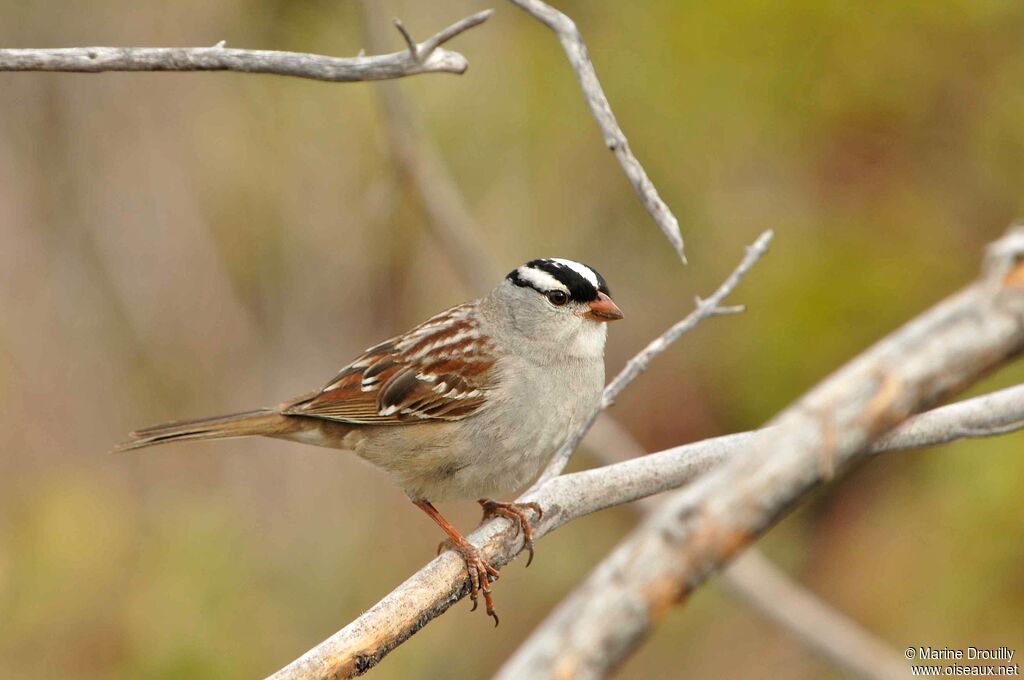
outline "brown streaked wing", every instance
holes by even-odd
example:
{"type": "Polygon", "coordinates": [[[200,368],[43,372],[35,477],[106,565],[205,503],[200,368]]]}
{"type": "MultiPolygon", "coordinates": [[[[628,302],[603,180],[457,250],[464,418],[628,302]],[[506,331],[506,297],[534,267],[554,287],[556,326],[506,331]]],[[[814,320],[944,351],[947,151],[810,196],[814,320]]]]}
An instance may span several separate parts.
{"type": "Polygon", "coordinates": [[[288,414],[309,416],[360,424],[408,423],[426,420],[457,420],[473,414],[484,405],[486,392],[490,385],[490,369],[495,363],[490,344],[480,333],[474,318],[472,303],[451,309],[436,316],[405,334],[371,348],[344,369],[320,393],[285,410],[288,414]]]}

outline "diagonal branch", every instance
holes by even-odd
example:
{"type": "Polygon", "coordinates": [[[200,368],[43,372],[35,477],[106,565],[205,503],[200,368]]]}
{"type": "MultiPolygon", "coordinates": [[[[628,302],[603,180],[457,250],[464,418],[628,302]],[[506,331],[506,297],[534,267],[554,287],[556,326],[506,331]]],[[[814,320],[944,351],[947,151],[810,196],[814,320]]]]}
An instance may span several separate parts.
{"type": "MultiPolygon", "coordinates": [[[[914,412],[948,397],[1024,351],[1024,227],[1016,227],[989,248],[982,276],[977,282],[941,303],[873,346],[780,414],[757,440],[744,442],[730,460],[685,489],[671,495],[639,528],[629,535],[547,619],[498,673],[501,678],[604,677],[630,654],[677,603],[764,532],[814,488],[871,452],[871,442],[914,412]]],[[[1022,419],[1019,411],[1001,423],[973,424],[951,432],[996,432],[1022,419]]]]}
{"type": "Polygon", "coordinates": [[[335,82],[372,81],[439,72],[462,74],[468,67],[468,62],[461,54],[443,49],[441,45],[457,35],[482,23],[492,14],[492,10],[485,10],[459,21],[420,44],[416,44],[401,25],[399,29],[411,43],[409,50],[390,54],[341,58],[305,53],[225,48],[223,41],[212,47],[180,48],[94,47],[42,49],[0,49],[0,71],[52,71],[93,73],[115,71],[229,71],[280,75],[335,82]]]}
{"type": "Polygon", "coordinates": [[[587,103],[603,135],[607,148],[613,152],[644,206],[684,263],[686,262],[683,239],[677,219],[661,198],[643,167],[631,151],[626,137],[616,119],[598,78],[579,30],[570,18],[540,0],[509,0],[514,4],[543,23],[555,33],[575,73],[587,103]]]}
{"type": "MultiPolygon", "coordinates": [[[[777,567],[755,547],[751,547],[722,573],[723,588],[789,634],[806,648],[838,667],[866,680],[892,680],[905,677],[906,669],[903,659],[882,640],[790,577],[777,567]]],[[[588,449],[607,465],[647,454],[637,442],[612,419],[599,419],[592,428],[596,436],[586,441],[588,449]]],[[[643,516],[659,505],[660,497],[648,496],[628,506],[643,516]]],[[[1000,427],[977,428],[973,431],[994,434],[1000,427]]],[[[917,428],[924,432],[938,430],[932,418],[932,425],[917,428]]],[[[1019,389],[1020,407],[1024,411],[1024,389],[1019,389]]],[[[969,426],[960,428],[964,432],[968,431],[969,426]]]]}

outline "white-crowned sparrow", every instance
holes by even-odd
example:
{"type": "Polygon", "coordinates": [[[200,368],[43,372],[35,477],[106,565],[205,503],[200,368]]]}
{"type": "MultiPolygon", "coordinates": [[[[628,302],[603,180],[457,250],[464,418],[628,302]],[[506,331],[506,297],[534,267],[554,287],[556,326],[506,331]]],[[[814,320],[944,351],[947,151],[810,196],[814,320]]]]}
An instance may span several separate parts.
{"type": "Polygon", "coordinates": [[[489,583],[498,573],[434,507],[430,501],[477,499],[487,516],[505,516],[521,527],[532,560],[532,532],[526,509],[542,514],[537,504],[498,503],[487,498],[522,488],[538,476],[562,442],[598,404],[604,383],[604,352],[608,321],[623,318],[602,276],[588,266],[566,259],[539,259],[518,267],[485,297],[444,311],[404,334],[369,348],[322,389],[274,407],[213,418],[168,423],[139,430],[117,450],[129,450],[167,442],[251,436],[269,436],[351,451],[390,473],[411,499],[445,531],[453,548],[466,560],[474,609],[478,590],[483,590],[488,613],[495,618],[489,583]]]}

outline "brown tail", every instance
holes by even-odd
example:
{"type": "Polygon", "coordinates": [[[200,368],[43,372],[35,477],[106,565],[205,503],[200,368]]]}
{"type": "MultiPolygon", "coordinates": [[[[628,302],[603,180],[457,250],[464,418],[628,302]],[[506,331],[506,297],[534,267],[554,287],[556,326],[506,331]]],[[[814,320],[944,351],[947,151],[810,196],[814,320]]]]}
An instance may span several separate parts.
{"type": "Polygon", "coordinates": [[[131,439],[114,447],[114,452],[127,451],[170,442],[196,440],[207,440],[260,435],[271,436],[284,434],[294,429],[291,417],[282,415],[275,409],[263,409],[216,417],[185,421],[176,421],[148,427],[131,433],[131,439]]]}

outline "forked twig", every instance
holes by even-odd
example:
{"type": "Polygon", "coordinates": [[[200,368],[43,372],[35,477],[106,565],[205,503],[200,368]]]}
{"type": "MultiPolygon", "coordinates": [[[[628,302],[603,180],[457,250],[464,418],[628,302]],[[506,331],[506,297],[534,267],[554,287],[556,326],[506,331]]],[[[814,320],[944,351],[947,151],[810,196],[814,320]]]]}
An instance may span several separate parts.
{"type": "Polygon", "coordinates": [[[466,71],[469,62],[461,54],[442,49],[441,45],[455,36],[482,23],[492,14],[492,10],[485,10],[457,22],[420,44],[416,44],[402,25],[398,28],[409,43],[408,51],[382,55],[342,58],[304,53],[226,48],[224,40],[211,47],[179,48],[97,47],[39,49],[0,49],[0,71],[50,71],[96,73],[114,71],[227,71],[271,74],[334,82],[349,82],[391,79],[426,73],[442,72],[460,74],[466,71]]]}

